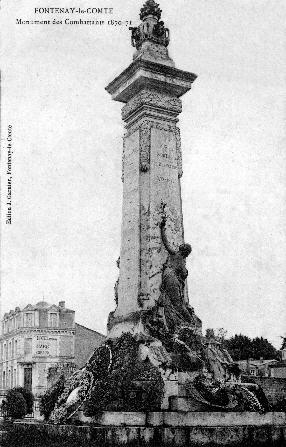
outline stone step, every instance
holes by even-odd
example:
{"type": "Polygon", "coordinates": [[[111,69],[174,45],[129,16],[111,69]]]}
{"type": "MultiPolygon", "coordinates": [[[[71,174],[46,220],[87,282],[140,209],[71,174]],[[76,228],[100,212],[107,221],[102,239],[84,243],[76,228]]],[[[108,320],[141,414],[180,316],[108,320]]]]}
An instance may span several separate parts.
{"type": "Polygon", "coordinates": [[[215,411],[218,409],[213,406],[207,402],[203,400],[199,400],[189,396],[173,396],[169,398],[169,410],[172,411],[193,412],[202,411],[215,411]]]}
{"type": "MultiPolygon", "coordinates": [[[[189,412],[179,411],[141,412],[117,412],[105,411],[89,419],[95,426],[111,426],[116,427],[120,426],[133,427],[156,427],[160,426],[165,427],[194,427],[203,426],[207,427],[240,426],[281,426],[286,428],[286,414],[283,412],[269,412],[262,414],[255,412],[237,412],[187,411],[189,412]]],[[[22,422],[18,424],[26,424],[22,422]]]]}

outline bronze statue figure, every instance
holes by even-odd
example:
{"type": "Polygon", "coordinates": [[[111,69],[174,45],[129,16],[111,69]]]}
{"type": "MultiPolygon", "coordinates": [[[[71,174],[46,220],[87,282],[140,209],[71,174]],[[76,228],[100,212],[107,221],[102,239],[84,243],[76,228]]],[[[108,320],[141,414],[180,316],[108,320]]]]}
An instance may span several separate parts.
{"type": "Polygon", "coordinates": [[[163,217],[160,225],[162,241],[168,253],[168,257],[163,267],[162,282],[161,290],[165,295],[164,301],[165,303],[164,307],[167,319],[177,320],[178,323],[187,323],[195,324],[194,317],[194,313],[191,307],[188,306],[184,298],[185,282],[188,275],[188,271],[186,267],[186,259],[191,253],[192,249],[190,244],[182,244],[177,251],[171,248],[166,235],[166,217],[163,213],[163,217]]]}

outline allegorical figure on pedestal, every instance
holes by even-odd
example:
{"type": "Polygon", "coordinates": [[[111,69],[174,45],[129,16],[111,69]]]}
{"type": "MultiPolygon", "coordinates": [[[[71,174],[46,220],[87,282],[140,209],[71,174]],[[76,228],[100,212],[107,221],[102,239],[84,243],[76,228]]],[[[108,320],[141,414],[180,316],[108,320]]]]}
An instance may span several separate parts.
{"type": "Polygon", "coordinates": [[[166,234],[166,216],[163,212],[161,223],[160,222],[161,235],[164,246],[168,253],[168,257],[163,267],[161,291],[164,295],[163,302],[167,324],[171,319],[175,325],[183,323],[189,323],[194,324],[196,318],[192,308],[188,306],[185,300],[185,282],[188,275],[188,271],[186,267],[186,259],[192,251],[191,244],[185,243],[179,246],[178,250],[174,250],[169,243],[166,234]]]}

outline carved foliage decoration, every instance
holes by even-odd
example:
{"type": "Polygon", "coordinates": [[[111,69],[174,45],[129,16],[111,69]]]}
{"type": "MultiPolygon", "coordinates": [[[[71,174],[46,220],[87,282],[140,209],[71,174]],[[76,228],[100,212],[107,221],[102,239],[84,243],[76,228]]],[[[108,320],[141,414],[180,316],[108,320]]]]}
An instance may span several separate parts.
{"type": "Polygon", "coordinates": [[[162,10],[159,8],[159,4],[158,4],[153,0],[147,0],[143,6],[140,10],[140,20],[144,20],[145,17],[149,15],[153,15],[155,17],[159,20],[161,17],[162,10]]]}
{"type": "Polygon", "coordinates": [[[178,165],[178,177],[181,178],[183,174],[182,165],[182,155],[181,144],[180,129],[176,127],[175,129],[176,145],[177,167],[178,165]]]}
{"type": "Polygon", "coordinates": [[[148,171],[150,162],[150,155],[151,133],[151,125],[150,121],[144,121],[140,126],[140,169],[143,173],[144,172],[148,171]]]}
{"type": "Polygon", "coordinates": [[[164,95],[154,91],[143,90],[130,100],[122,109],[122,116],[123,120],[127,120],[130,115],[134,113],[138,109],[144,105],[147,105],[155,108],[164,109],[171,112],[173,114],[179,114],[182,110],[182,104],[180,99],[166,95],[164,95]]]}
{"type": "Polygon", "coordinates": [[[159,21],[155,24],[147,20],[143,23],[137,27],[130,27],[131,33],[131,42],[132,46],[139,50],[141,49],[142,43],[146,41],[150,41],[163,46],[166,47],[169,45],[170,39],[170,33],[168,28],[165,28],[163,21],[159,21]]]}
{"type": "Polygon", "coordinates": [[[123,138],[123,144],[122,159],[122,170],[121,179],[123,183],[124,181],[124,170],[125,154],[125,142],[126,134],[123,138]]]}
{"type": "Polygon", "coordinates": [[[137,27],[130,27],[131,33],[131,42],[132,46],[139,50],[145,41],[153,42],[159,45],[167,47],[169,43],[170,39],[169,34],[169,29],[165,27],[164,22],[160,20],[161,16],[161,10],[158,4],[153,0],[148,0],[141,9],[140,14],[141,24],[137,27]]]}
{"type": "Polygon", "coordinates": [[[168,131],[170,132],[174,132],[175,130],[175,126],[172,124],[160,122],[153,121],[152,123],[152,127],[162,130],[168,131]]]}

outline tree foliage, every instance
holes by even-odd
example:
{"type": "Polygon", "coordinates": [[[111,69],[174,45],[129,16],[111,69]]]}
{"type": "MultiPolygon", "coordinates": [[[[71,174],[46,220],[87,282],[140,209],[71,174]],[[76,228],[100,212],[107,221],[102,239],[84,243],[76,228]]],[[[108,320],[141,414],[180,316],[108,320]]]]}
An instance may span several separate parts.
{"type": "Polygon", "coordinates": [[[34,396],[32,392],[22,387],[17,387],[13,389],[17,392],[18,392],[23,395],[24,398],[26,403],[27,408],[27,412],[28,414],[33,412],[34,396]]]}
{"type": "Polygon", "coordinates": [[[251,339],[247,336],[240,334],[239,335],[235,335],[229,339],[225,341],[225,345],[228,351],[234,360],[241,360],[251,358],[253,358],[252,343],[251,339]]]}
{"type": "Polygon", "coordinates": [[[214,337],[221,343],[223,347],[227,349],[230,354],[235,361],[240,360],[246,360],[250,358],[259,360],[260,358],[267,359],[274,359],[278,357],[278,353],[274,346],[266,339],[262,337],[256,337],[252,339],[249,337],[241,334],[237,335],[237,334],[227,339],[226,336],[227,332],[222,328],[215,330],[211,329],[207,329],[206,333],[206,337],[214,337]]]}
{"type": "Polygon", "coordinates": [[[240,334],[236,335],[225,341],[225,345],[234,360],[245,360],[249,358],[257,359],[257,360],[261,358],[266,359],[273,359],[277,357],[277,351],[273,345],[266,339],[262,337],[256,337],[252,339],[247,336],[240,334]]]}
{"type": "Polygon", "coordinates": [[[27,413],[27,407],[26,402],[22,394],[14,389],[9,389],[6,396],[6,401],[5,410],[7,411],[7,415],[12,418],[15,419],[20,419],[24,417],[27,413]]]}

